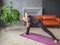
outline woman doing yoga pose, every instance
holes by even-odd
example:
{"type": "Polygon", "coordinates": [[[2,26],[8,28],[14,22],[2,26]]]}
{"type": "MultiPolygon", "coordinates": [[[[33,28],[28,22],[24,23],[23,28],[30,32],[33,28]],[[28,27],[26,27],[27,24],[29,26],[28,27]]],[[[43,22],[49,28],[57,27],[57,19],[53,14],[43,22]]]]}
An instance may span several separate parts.
{"type": "Polygon", "coordinates": [[[53,38],[55,44],[56,43],[57,43],[58,40],[51,31],[49,31],[43,23],[39,20],[33,16],[32,16],[27,13],[25,13],[25,18],[24,16],[21,20],[26,22],[27,27],[26,34],[29,35],[29,33],[31,25],[33,25],[33,24],[38,26],[44,30],[42,31],[45,31],[47,33],[53,38]]]}

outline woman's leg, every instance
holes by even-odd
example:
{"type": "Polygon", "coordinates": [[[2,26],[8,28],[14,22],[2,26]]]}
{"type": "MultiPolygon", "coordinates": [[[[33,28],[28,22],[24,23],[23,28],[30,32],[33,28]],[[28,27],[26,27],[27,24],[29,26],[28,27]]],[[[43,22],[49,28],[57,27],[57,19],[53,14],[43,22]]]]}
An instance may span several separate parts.
{"type": "Polygon", "coordinates": [[[27,27],[26,33],[28,36],[30,29],[31,26],[30,25],[30,22],[27,27]]]}
{"type": "Polygon", "coordinates": [[[54,40],[58,40],[57,39],[52,32],[48,30],[42,22],[38,22],[38,26],[42,28],[43,30],[44,31],[50,35],[54,40]]]}
{"type": "Polygon", "coordinates": [[[28,27],[27,28],[26,34],[28,35],[30,30],[30,26],[28,27]]]}

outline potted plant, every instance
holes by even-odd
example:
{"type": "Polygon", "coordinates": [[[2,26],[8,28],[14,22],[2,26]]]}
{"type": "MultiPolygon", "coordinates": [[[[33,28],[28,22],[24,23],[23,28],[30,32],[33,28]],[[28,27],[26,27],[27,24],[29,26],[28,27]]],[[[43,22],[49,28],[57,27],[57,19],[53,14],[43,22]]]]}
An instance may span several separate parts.
{"type": "Polygon", "coordinates": [[[11,1],[9,6],[2,6],[2,11],[3,11],[0,17],[0,21],[1,20],[6,24],[4,25],[8,24],[11,24],[17,21],[21,21],[18,19],[20,18],[20,14],[18,10],[12,8],[13,3],[11,1]]]}

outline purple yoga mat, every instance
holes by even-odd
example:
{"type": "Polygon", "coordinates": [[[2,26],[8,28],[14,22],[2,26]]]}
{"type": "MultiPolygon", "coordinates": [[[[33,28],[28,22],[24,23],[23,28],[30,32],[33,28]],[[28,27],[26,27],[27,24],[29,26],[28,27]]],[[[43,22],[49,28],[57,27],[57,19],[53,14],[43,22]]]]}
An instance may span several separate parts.
{"type": "Polygon", "coordinates": [[[43,43],[47,45],[60,45],[60,41],[59,39],[58,43],[54,43],[52,38],[50,37],[44,36],[39,34],[31,33],[30,31],[29,35],[27,35],[24,33],[21,34],[21,36],[31,39],[37,41],[41,43],[43,43]]]}

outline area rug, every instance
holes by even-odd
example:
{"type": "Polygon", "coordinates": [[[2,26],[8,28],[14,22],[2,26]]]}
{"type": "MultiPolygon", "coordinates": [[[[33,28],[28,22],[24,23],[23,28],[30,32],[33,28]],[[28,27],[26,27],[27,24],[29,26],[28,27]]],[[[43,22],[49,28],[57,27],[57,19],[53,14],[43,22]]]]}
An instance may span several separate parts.
{"type": "Polygon", "coordinates": [[[31,39],[38,42],[43,43],[47,45],[60,45],[60,41],[59,39],[58,43],[54,43],[52,38],[50,37],[44,36],[39,34],[33,33],[30,32],[29,35],[24,34],[26,33],[19,34],[22,36],[26,38],[31,39]]]}

